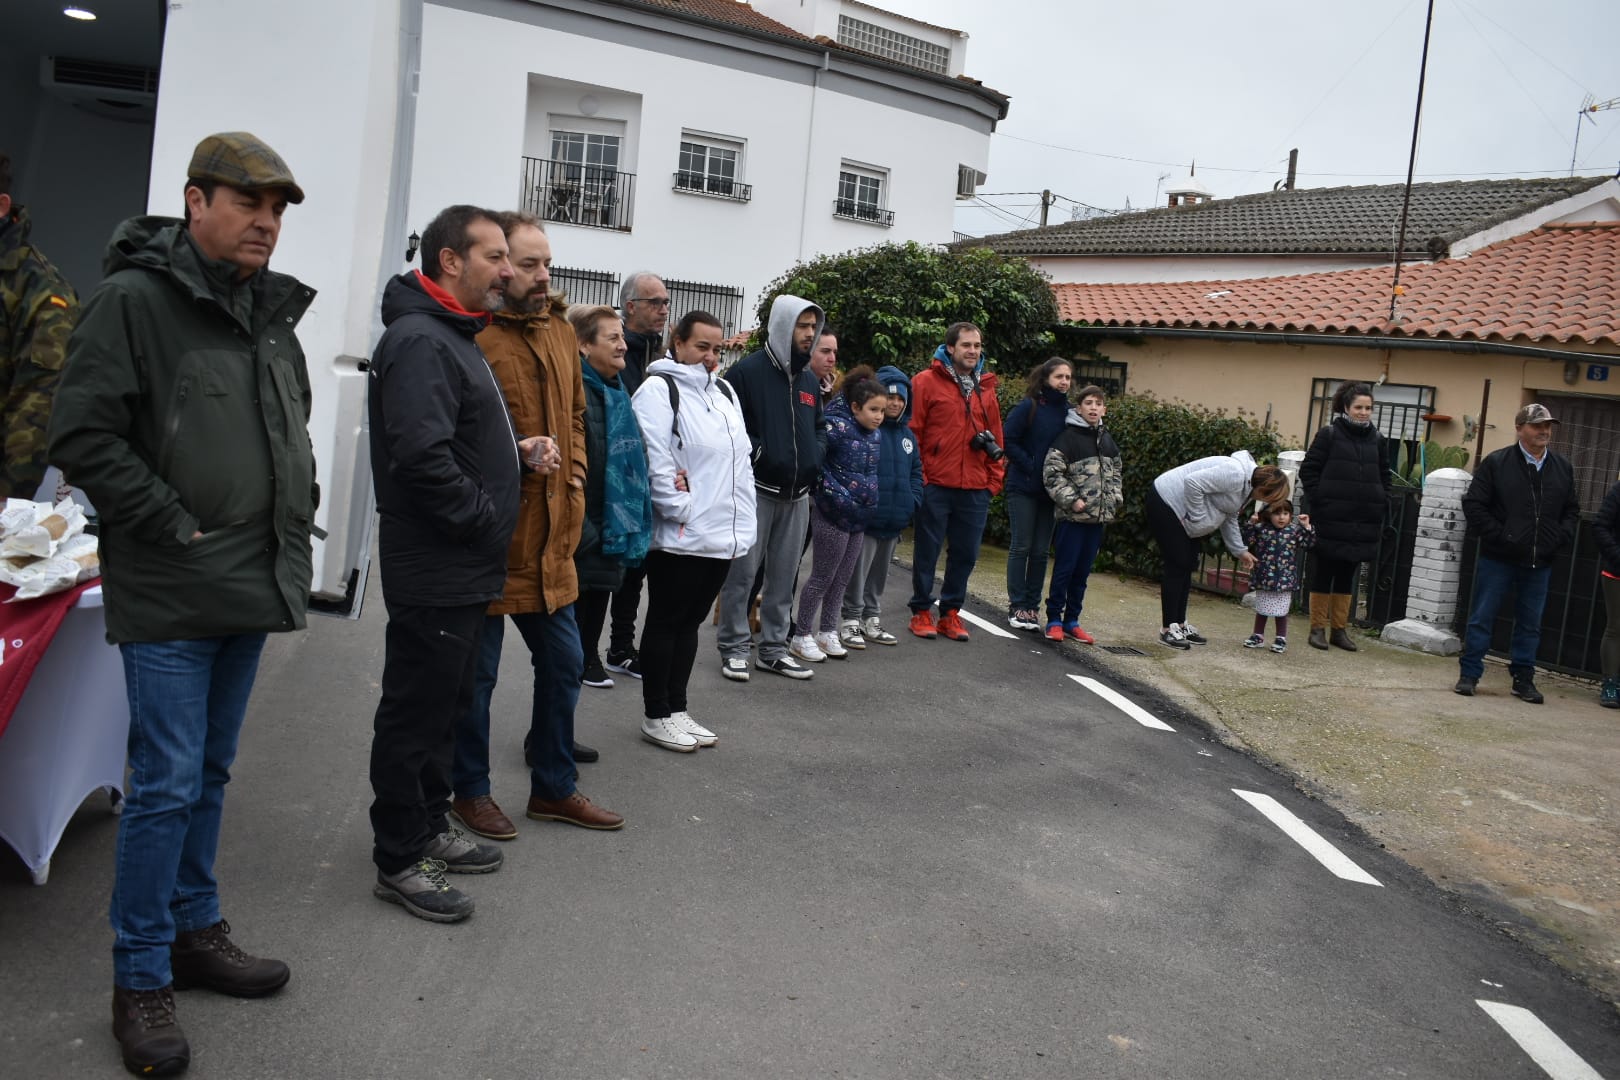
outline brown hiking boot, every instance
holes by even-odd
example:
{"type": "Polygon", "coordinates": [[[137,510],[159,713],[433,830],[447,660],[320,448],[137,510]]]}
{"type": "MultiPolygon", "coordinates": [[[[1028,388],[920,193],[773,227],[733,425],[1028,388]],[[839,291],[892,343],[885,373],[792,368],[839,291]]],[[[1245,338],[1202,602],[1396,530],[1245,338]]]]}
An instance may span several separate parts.
{"type": "Polygon", "coordinates": [[[451,810],[471,832],[486,838],[505,841],[516,838],[518,834],[514,824],[489,795],[481,795],[452,801],[451,810]]]}
{"type": "Polygon", "coordinates": [[[150,990],[134,990],[115,986],[112,1003],[113,1033],[121,1046],[123,1063],[130,1072],[139,1076],[173,1076],[184,1072],[189,1065],[190,1051],[185,1035],[178,1025],[172,987],[150,990]]]}
{"type": "Polygon", "coordinates": [[[231,928],[225,920],[195,932],[178,932],[170,950],[171,969],[176,990],[202,988],[233,996],[250,998],[265,996],[281,989],[290,979],[289,966],[278,960],[257,958],[248,954],[229,940],[231,928]]]}

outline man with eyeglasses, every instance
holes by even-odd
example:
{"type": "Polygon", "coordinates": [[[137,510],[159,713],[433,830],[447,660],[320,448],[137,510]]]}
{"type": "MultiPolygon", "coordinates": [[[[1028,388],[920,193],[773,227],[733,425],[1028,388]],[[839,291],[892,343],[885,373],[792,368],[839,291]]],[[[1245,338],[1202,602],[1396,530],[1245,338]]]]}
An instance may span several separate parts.
{"type": "MultiPolygon", "coordinates": [[[[620,293],[620,306],[623,316],[625,341],[628,349],[620,379],[626,393],[633,395],[643,380],[646,367],[665,354],[664,336],[671,305],[669,293],[663,281],[650,271],[637,271],[625,276],[620,293]]],[[[644,570],[640,566],[626,569],[621,587],[614,594],[611,606],[610,637],[605,659],[606,669],[639,679],[641,675],[639,658],[635,646],[636,620],[641,600],[644,570]]],[[[594,654],[596,642],[585,642],[587,655],[594,654]]]]}

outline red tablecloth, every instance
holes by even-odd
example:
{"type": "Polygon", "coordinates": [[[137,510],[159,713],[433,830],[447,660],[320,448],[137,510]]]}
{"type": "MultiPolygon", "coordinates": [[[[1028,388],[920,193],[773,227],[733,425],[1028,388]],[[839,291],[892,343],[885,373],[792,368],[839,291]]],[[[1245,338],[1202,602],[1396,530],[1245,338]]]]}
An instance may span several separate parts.
{"type": "Polygon", "coordinates": [[[13,586],[0,584],[0,710],[0,734],[4,733],[33,673],[69,610],[85,590],[101,583],[99,576],[72,588],[31,600],[9,603],[16,590],[13,586]]]}

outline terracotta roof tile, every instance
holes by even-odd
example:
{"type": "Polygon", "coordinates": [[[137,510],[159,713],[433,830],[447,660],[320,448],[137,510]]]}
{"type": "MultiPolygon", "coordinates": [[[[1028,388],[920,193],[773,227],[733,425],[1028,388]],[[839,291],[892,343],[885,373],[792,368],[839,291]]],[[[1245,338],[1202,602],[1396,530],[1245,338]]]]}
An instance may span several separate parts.
{"type": "MultiPolygon", "coordinates": [[[[1375,254],[1390,257],[1401,214],[1404,184],[1266,191],[1182,208],[1163,208],[1006,233],[962,242],[961,247],[986,246],[1002,254],[1039,255],[1306,254],[1375,254]]],[[[1443,257],[1451,243],[1606,182],[1607,177],[1459,181],[1413,185],[1404,259],[1443,257]]]]}
{"type": "Polygon", "coordinates": [[[1392,271],[1387,267],[1231,281],[1113,284],[1053,284],[1053,291],[1064,321],[1103,326],[1363,334],[1478,340],[1620,345],[1620,223],[1550,225],[1475,252],[1471,257],[1416,264],[1403,268],[1397,322],[1387,318],[1392,271]]]}

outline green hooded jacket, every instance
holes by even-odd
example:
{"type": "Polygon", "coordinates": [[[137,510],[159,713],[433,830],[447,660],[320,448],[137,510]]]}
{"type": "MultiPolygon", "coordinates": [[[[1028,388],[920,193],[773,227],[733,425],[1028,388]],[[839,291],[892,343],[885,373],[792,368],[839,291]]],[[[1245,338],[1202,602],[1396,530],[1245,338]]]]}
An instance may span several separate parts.
{"type": "Polygon", "coordinates": [[[101,520],[101,551],[108,639],[114,643],[187,639],[303,628],[312,573],[310,539],[318,493],[307,425],[311,396],[304,356],[294,330],[315,292],[290,276],[264,270],[237,284],[233,265],[203,257],[178,220],[141,216],[115,230],[105,260],[106,277],[85,305],[72,337],[50,424],[50,460],[90,497],[101,520]]]}

